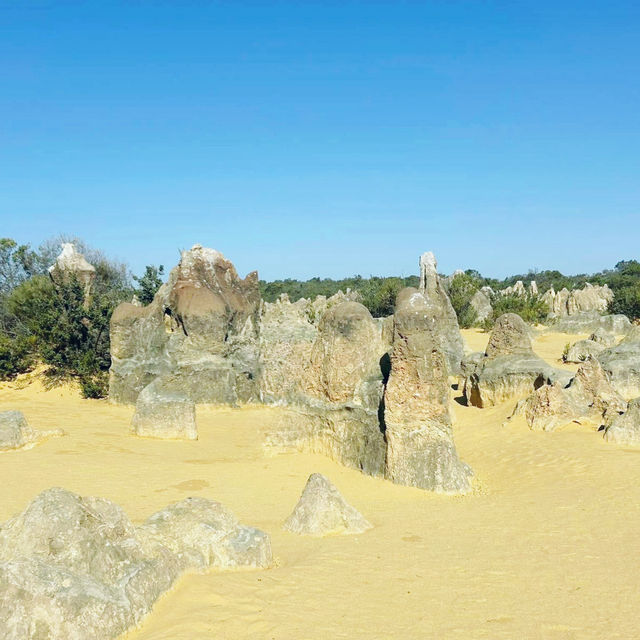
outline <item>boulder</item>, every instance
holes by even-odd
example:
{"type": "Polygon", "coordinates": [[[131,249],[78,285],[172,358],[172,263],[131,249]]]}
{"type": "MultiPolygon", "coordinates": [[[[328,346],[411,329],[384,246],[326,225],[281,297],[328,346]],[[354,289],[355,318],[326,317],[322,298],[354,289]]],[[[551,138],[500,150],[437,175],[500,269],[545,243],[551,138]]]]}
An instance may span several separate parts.
{"type": "Polygon", "coordinates": [[[470,298],[470,304],[476,313],[476,321],[480,324],[490,317],[493,311],[490,298],[483,290],[479,290],[470,298]]]}
{"type": "Polygon", "coordinates": [[[419,291],[426,301],[424,311],[435,325],[437,333],[437,338],[440,348],[445,356],[450,374],[457,375],[460,371],[460,366],[464,353],[464,346],[458,323],[457,316],[444,287],[440,281],[437,272],[437,263],[433,252],[427,252],[422,254],[419,261],[420,273],[419,291]]]}
{"type": "Polygon", "coordinates": [[[598,360],[611,379],[612,384],[617,391],[626,398],[633,398],[640,395],[640,329],[634,327],[620,343],[602,351],[598,356],[598,360]]]}
{"type": "Polygon", "coordinates": [[[570,380],[570,373],[552,367],[533,352],[528,325],[517,314],[509,313],[501,316],[496,322],[488,342],[484,358],[464,380],[464,392],[468,404],[480,407],[492,406],[508,399],[527,396],[539,387],[559,381],[564,385],[570,380]]]}
{"type": "Polygon", "coordinates": [[[36,445],[40,441],[49,437],[60,436],[65,433],[61,430],[37,431],[31,428],[27,422],[24,416],[20,411],[11,410],[9,411],[0,412],[0,451],[12,450],[24,448],[30,448],[36,445]]]}
{"type": "Polygon", "coordinates": [[[599,328],[587,339],[578,341],[569,347],[569,349],[563,355],[563,361],[570,363],[578,363],[586,361],[590,357],[596,357],[607,348],[612,346],[617,342],[614,336],[599,328]]]}
{"type": "Polygon", "coordinates": [[[348,504],[333,484],[324,476],[318,473],[313,473],[309,478],[298,502],[293,511],[284,523],[284,529],[300,535],[322,536],[334,534],[360,534],[373,527],[355,508],[348,504]]]}
{"type": "Polygon", "coordinates": [[[384,415],[387,442],[386,477],[393,482],[445,493],[460,493],[470,490],[471,469],[459,459],[454,443],[449,403],[448,365],[438,325],[440,319],[432,313],[432,302],[419,290],[405,289],[398,294],[394,319],[394,332],[390,374],[384,397],[384,415]]]}
{"type": "Polygon", "coordinates": [[[588,283],[581,289],[575,289],[571,291],[565,288],[557,293],[552,286],[541,298],[547,305],[551,313],[556,317],[571,316],[587,312],[592,312],[601,313],[606,311],[613,298],[613,292],[609,289],[607,285],[601,286],[595,286],[588,283]]]}
{"type": "Polygon", "coordinates": [[[518,403],[513,415],[523,414],[531,430],[551,431],[571,421],[580,422],[587,420],[594,422],[600,426],[606,413],[624,410],[627,404],[612,386],[609,378],[596,359],[590,357],[579,369],[566,387],[560,383],[544,386],[536,390],[526,399],[518,403]]]}
{"type": "Polygon", "coordinates": [[[83,255],[77,251],[73,243],[64,243],[60,246],[62,250],[54,264],[49,267],[48,271],[54,283],[59,284],[71,278],[75,277],[83,287],[85,304],[87,304],[89,300],[93,283],[96,275],[95,267],[88,262],[83,255]]]}
{"type": "Polygon", "coordinates": [[[613,417],[611,422],[606,429],[604,435],[605,440],[611,442],[628,445],[640,445],[640,398],[635,398],[630,401],[623,413],[619,413],[613,417]]]}
{"type": "Polygon", "coordinates": [[[199,403],[235,404],[257,400],[259,396],[258,373],[258,325],[261,300],[257,272],[252,272],[244,280],[240,279],[232,263],[217,251],[194,244],[191,250],[182,252],[180,263],[172,270],[167,283],[160,288],[151,304],[143,308],[124,302],[116,308],[111,319],[111,341],[110,398],[113,402],[134,403],[142,389],[159,376],[170,375],[181,381],[181,387],[192,401],[199,403]]]}
{"type": "Polygon", "coordinates": [[[21,513],[0,527],[0,613],[4,640],[106,640],[114,638],[139,624],[161,594],[168,590],[184,571],[207,568],[266,567],[271,563],[269,540],[262,532],[239,525],[236,519],[218,503],[201,498],[188,498],[156,514],[140,527],[135,527],[117,505],[105,499],[79,496],[58,487],[43,492],[21,513]]]}
{"type": "MultiPolygon", "coordinates": [[[[383,340],[382,324],[374,320],[367,309],[358,302],[343,301],[329,308],[318,323],[316,335],[310,348],[296,350],[296,358],[307,354],[307,359],[301,358],[296,372],[292,371],[296,384],[284,384],[288,409],[284,419],[277,429],[268,435],[265,445],[270,452],[294,449],[306,450],[325,454],[348,466],[354,467],[374,476],[384,473],[385,445],[380,410],[384,379],[383,362],[389,347],[383,340]]],[[[302,341],[306,343],[306,335],[301,333],[302,341]]]]}
{"type": "Polygon", "coordinates": [[[195,418],[195,405],[185,392],[180,390],[180,381],[175,381],[173,385],[171,378],[158,378],[144,388],[137,398],[135,412],[132,422],[132,431],[138,436],[168,439],[197,439],[197,430],[195,418]]]}

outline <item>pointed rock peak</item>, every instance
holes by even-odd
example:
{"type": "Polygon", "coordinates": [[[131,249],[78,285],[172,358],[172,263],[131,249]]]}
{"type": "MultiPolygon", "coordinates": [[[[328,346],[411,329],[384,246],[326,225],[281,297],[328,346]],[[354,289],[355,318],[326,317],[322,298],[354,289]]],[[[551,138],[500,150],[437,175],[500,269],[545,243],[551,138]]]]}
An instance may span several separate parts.
{"type": "Polygon", "coordinates": [[[426,252],[421,255],[419,260],[420,272],[420,284],[419,286],[421,291],[425,291],[434,287],[437,282],[437,262],[433,252],[426,252]]]}
{"type": "Polygon", "coordinates": [[[355,508],[348,504],[333,484],[324,476],[318,473],[313,473],[309,478],[300,498],[293,511],[284,524],[284,529],[301,535],[323,536],[333,534],[357,534],[362,533],[373,527],[355,508]]]}
{"type": "Polygon", "coordinates": [[[61,248],[61,252],[53,265],[49,267],[49,272],[52,273],[57,269],[68,272],[95,272],[95,267],[89,263],[81,253],[77,251],[73,243],[62,243],[61,248]]]}

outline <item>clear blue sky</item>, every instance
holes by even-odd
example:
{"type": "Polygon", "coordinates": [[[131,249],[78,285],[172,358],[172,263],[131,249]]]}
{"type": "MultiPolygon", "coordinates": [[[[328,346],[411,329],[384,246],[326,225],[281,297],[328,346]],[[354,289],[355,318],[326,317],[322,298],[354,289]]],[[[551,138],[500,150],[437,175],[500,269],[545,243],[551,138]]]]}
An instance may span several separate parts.
{"type": "Polygon", "coordinates": [[[416,273],[418,254],[433,249],[443,272],[472,267],[495,277],[534,268],[557,268],[569,273],[600,270],[621,259],[640,258],[640,2],[482,2],[163,2],[0,1],[0,235],[35,244],[61,232],[75,234],[139,271],[148,263],[175,265],[179,250],[197,242],[223,251],[243,273],[256,268],[264,278],[416,273]]]}

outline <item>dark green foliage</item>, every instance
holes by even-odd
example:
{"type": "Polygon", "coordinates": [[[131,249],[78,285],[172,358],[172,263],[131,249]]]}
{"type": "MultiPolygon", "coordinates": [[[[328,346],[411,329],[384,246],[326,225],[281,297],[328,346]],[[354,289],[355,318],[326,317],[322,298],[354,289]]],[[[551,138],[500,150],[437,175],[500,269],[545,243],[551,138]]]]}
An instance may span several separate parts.
{"type": "Polygon", "coordinates": [[[492,300],[493,311],[492,315],[485,324],[485,326],[492,326],[495,319],[506,313],[515,313],[521,316],[526,323],[537,324],[544,321],[549,312],[548,306],[538,297],[507,295],[509,296],[495,295],[492,300]]]}
{"type": "Polygon", "coordinates": [[[462,328],[468,328],[474,325],[477,320],[477,313],[470,303],[472,297],[479,290],[479,280],[477,272],[469,271],[461,274],[457,274],[452,280],[449,286],[449,296],[453,307],[457,315],[459,326],[462,328]]]}
{"type": "Polygon", "coordinates": [[[156,293],[162,284],[162,276],[164,272],[163,264],[157,267],[153,265],[146,265],[145,272],[141,277],[133,276],[134,281],[138,283],[139,287],[135,291],[140,302],[144,305],[151,304],[156,293]]]}
{"type": "Polygon", "coordinates": [[[47,364],[50,381],[62,380],[71,377],[79,381],[84,397],[102,397],[107,394],[108,371],[110,364],[109,322],[112,311],[122,300],[130,298],[133,293],[125,266],[108,260],[99,252],[93,252],[77,241],[78,248],[90,259],[97,271],[89,301],[84,300],[84,288],[74,277],[54,284],[46,271],[46,264],[51,264],[57,255],[59,242],[45,243],[37,253],[24,244],[21,248],[11,241],[0,241],[0,268],[12,276],[10,289],[0,295],[0,378],[7,379],[27,370],[37,361],[47,364]],[[14,265],[20,265],[21,270],[14,269],[14,265]]]}
{"type": "Polygon", "coordinates": [[[31,370],[35,364],[36,359],[35,354],[35,342],[31,336],[20,336],[13,339],[5,334],[0,333],[0,380],[8,380],[13,378],[19,374],[27,372],[31,370]]]}
{"type": "Polygon", "coordinates": [[[399,290],[406,287],[417,287],[419,283],[419,276],[399,277],[377,277],[363,278],[359,275],[339,280],[313,278],[306,281],[302,281],[291,279],[279,280],[271,282],[260,281],[261,296],[268,302],[274,302],[282,293],[286,293],[293,302],[301,298],[308,298],[312,299],[319,295],[330,296],[335,294],[340,290],[344,292],[350,289],[359,293],[363,304],[368,308],[374,317],[380,317],[392,314],[395,306],[395,298],[399,290]]]}

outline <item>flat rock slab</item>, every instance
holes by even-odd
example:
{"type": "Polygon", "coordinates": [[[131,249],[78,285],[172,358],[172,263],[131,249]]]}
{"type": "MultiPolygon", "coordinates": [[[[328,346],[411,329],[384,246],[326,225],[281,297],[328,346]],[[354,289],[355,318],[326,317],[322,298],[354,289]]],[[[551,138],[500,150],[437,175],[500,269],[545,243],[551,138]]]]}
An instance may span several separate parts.
{"type": "Polygon", "coordinates": [[[322,474],[314,473],[309,478],[300,498],[293,511],[284,524],[284,529],[300,535],[322,536],[334,534],[360,534],[373,527],[354,507],[347,503],[334,485],[322,474]]]}
{"type": "Polygon", "coordinates": [[[132,431],[139,436],[166,439],[182,439],[193,440],[197,439],[197,431],[195,415],[195,403],[184,394],[179,391],[166,390],[159,386],[159,378],[152,382],[138,396],[135,413],[132,422],[132,431]]]}

